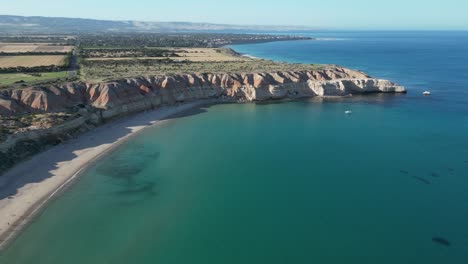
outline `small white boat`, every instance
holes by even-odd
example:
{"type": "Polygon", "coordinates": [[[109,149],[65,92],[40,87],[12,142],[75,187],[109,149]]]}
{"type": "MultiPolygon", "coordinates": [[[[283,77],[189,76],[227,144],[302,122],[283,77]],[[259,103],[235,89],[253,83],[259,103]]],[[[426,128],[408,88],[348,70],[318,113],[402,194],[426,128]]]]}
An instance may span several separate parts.
{"type": "Polygon", "coordinates": [[[426,96],[431,95],[431,92],[427,91],[424,91],[423,94],[424,95],[426,96]]]}
{"type": "Polygon", "coordinates": [[[345,110],[345,114],[352,114],[352,111],[348,111],[350,110],[346,111],[345,110]]]}

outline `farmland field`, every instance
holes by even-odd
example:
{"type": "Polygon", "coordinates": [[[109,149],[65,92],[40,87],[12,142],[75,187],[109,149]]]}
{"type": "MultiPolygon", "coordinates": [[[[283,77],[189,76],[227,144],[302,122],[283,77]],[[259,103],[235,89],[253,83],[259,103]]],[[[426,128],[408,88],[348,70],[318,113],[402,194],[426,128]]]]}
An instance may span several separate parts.
{"type": "Polygon", "coordinates": [[[16,83],[30,85],[45,81],[50,81],[60,79],[65,79],[69,76],[67,71],[63,71],[59,72],[50,72],[38,73],[34,74],[16,73],[0,74],[0,90],[2,86],[8,86],[12,85],[16,83]]]}
{"type": "Polygon", "coordinates": [[[48,66],[53,65],[60,66],[64,65],[66,61],[67,56],[61,55],[43,55],[39,56],[0,56],[0,68],[19,67],[27,67],[48,66]]]}
{"type": "Polygon", "coordinates": [[[73,48],[73,46],[66,46],[46,45],[42,44],[26,43],[0,43],[0,52],[8,53],[31,52],[70,52],[73,48]]]}

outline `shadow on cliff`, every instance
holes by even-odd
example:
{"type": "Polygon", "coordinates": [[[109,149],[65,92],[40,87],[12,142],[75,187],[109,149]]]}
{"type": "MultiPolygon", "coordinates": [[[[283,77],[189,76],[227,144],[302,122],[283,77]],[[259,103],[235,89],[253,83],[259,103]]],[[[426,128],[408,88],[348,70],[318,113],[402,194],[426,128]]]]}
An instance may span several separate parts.
{"type": "Polygon", "coordinates": [[[392,106],[397,103],[401,103],[402,98],[408,97],[407,94],[399,93],[395,94],[377,93],[369,93],[365,94],[355,94],[351,96],[347,97],[328,97],[322,98],[318,97],[310,99],[317,103],[362,103],[374,105],[387,106],[392,106]]]}
{"type": "MultiPolygon", "coordinates": [[[[131,127],[150,126],[155,119],[160,120],[170,120],[202,114],[207,112],[207,109],[212,105],[200,105],[163,118],[157,118],[158,110],[150,111],[138,114],[128,118],[116,120],[102,125],[95,129],[93,129],[78,136],[78,138],[72,139],[50,148],[15,166],[0,176],[0,200],[13,197],[18,194],[18,190],[29,184],[40,183],[54,176],[53,172],[59,168],[63,164],[71,161],[78,157],[78,153],[105,144],[111,144],[126,136],[130,135],[133,131],[131,127]],[[107,129],[110,133],[105,133],[107,129]]],[[[94,162],[99,159],[95,159],[90,162],[94,162]]]]}
{"type": "Polygon", "coordinates": [[[375,93],[368,93],[364,94],[356,94],[352,96],[340,96],[322,97],[302,98],[298,98],[290,100],[282,100],[284,99],[274,100],[257,101],[253,103],[258,106],[264,106],[281,104],[285,104],[293,102],[297,104],[308,104],[312,103],[317,104],[322,104],[345,103],[352,104],[356,103],[363,104],[377,105],[385,107],[391,107],[398,103],[401,103],[403,97],[408,97],[407,94],[399,93],[395,94],[375,93]]]}

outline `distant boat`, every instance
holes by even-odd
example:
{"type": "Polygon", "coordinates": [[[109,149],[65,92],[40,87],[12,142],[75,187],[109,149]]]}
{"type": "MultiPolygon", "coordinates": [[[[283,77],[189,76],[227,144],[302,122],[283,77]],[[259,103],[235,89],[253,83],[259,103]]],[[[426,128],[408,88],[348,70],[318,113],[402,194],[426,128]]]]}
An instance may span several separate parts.
{"type": "Polygon", "coordinates": [[[352,114],[352,111],[348,111],[350,110],[346,111],[345,110],[345,114],[352,114]]]}
{"type": "Polygon", "coordinates": [[[423,94],[424,95],[426,96],[431,95],[431,92],[427,91],[424,91],[423,94]]]}

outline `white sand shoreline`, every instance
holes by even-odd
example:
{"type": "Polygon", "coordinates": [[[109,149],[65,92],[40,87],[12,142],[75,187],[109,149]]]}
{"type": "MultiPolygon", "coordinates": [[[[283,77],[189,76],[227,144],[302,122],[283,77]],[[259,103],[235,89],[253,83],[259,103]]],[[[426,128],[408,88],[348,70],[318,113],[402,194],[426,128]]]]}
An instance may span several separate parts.
{"type": "Polygon", "coordinates": [[[179,113],[204,105],[214,103],[214,100],[201,100],[177,106],[164,107],[154,110],[138,114],[98,127],[62,144],[55,146],[44,152],[38,154],[26,161],[19,164],[0,177],[0,250],[4,249],[12,240],[46,204],[95,161],[116,147],[144,129],[162,123],[164,119],[179,113]]]}
{"type": "Polygon", "coordinates": [[[241,54],[241,57],[243,57],[256,60],[263,60],[261,58],[257,57],[247,54],[241,54]]]}

